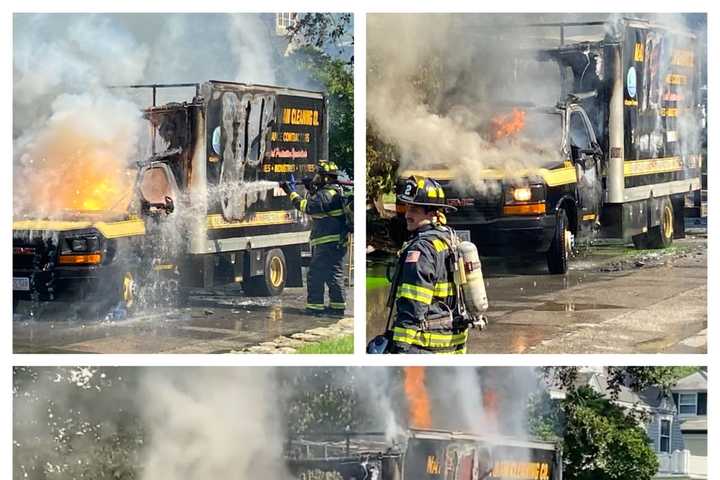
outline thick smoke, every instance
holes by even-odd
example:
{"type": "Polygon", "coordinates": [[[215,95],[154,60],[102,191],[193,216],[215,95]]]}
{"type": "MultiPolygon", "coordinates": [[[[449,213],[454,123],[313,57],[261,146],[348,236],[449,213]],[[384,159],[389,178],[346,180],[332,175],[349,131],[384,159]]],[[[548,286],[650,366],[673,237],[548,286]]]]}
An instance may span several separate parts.
{"type": "MultiPolygon", "coordinates": [[[[137,148],[144,145],[140,136],[147,128],[139,110],[151,104],[150,92],[104,88],[109,85],[196,82],[211,79],[273,84],[282,58],[274,49],[273,14],[241,15],[205,14],[16,14],[14,18],[14,164],[15,168],[14,213],[45,217],[69,211],[88,210],[103,212],[113,208],[123,211],[128,205],[127,191],[132,187],[132,170],[128,181],[126,173],[145,152],[137,148]],[[51,201],[52,195],[60,195],[60,202],[51,201]]],[[[189,100],[194,92],[176,89],[159,92],[158,102],[189,100]]],[[[297,76],[293,76],[295,87],[305,86],[297,76]]]]}
{"type": "MultiPolygon", "coordinates": [[[[614,21],[622,17],[645,18],[667,25],[686,28],[686,20],[682,15],[598,14],[373,14],[368,17],[368,84],[367,107],[368,119],[378,136],[399,148],[400,172],[419,169],[448,168],[451,176],[466,186],[482,189],[488,176],[484,169],[492,169],[509,178],[558,163],[562,158],[559,149],[559,117],[532,117],[533,105],[551,107],[562,98],[564,86],[558,66],[552,61],[538,61],[537,54],[540,50],[560,46],[560,28],[529,27],[532,23],[614,21]],[[528,112],[523,125],[517,133],[498,141],[493,139],[493,123],[511,111],[513,107],[528,112]]],[[[565,42],[598,41],[610,32],[601,25],[565,28],[565,42]]],[[[696,131],[694,126],[681,124],[680,129],[696,131]]]]}
{"type": "Polygon", "coordinates": [[[143,406],[142,414],[150,439],[144,455],[143,479],[202,480],[213,478],[232,479],[263,478],[280,479],[287,478],[282,459],[284,440],[282,429],[282,408],[276,403],[278,398],[272,370],[256,368],[200,368],[194,369],[151,369],[143,378],[141,400],[143,406]]]}
{"type": "Polygon", "coordinates": [[[284,435],[283,424],[284,417],[274,371],[261,368],[156,368],[18,367],[14,369],[13,418],[14,477],[32,480],[91,478],[194,480],[217,478],[242,480],[261,477],[281,480],[287,478],[283,460],[284,435]]]}
{"type": "MultiPolygon", "coordinates": [[[[529,49],[530,39],[519,29],[496,30],[474,18],[458,15],[405,15],[384,14],[370,16],[368,20],[368,118],[382,138],[398,147],[401,153],[400,170],[450,167],[455,173],[472,176],[487,168],[496,168],[509,174],[523,168],[539,167],[559,160],[558,145],[547,147],[542,140],[531,145],[512,139],[492,140],[490,121],[510,112],[513,104],[533,102],[543,105],[553,105],[558,99],[560,88],[558,69],[534,61],[531,50],[519,57],[517,49],[529,49]]],[[[519,23],[521,19],[514,17],[503,17],[497,21],[519,23]]]]}

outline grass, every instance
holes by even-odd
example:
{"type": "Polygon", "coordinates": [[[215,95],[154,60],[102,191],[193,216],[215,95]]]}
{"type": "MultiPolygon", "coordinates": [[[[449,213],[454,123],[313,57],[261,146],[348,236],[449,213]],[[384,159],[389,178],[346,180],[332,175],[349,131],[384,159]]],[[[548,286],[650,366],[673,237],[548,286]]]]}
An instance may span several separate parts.
{"type": "Polygon", "coordinates": [[[384,277],[366,276],[366,289],[369,290],[376,288],[384,287],[389,285],[388,280],[384,277]]]}
{"type": "Polygon", "coordinates": [[[354,335],[347,335],[340,337],[323,341],[319,343],[312,343],[302,347],[297,350],[296,353],[301,354],[352,354],[354,349],[354,335]]]}

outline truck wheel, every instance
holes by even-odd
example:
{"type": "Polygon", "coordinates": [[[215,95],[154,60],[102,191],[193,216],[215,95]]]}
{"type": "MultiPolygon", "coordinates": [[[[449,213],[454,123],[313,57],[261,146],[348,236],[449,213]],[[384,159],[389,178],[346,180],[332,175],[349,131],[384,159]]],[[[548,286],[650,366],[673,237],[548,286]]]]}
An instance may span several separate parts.
{"type": "Polygon", "coordinates": [[[663,198],[661,205],[661,211],[660,224],[648,230],[647,237],[647,242],[648,248],[656,249],[669,247],[672,244],[674,231],[674,214],[671,202],[667,198],[663,198]]]}
{"type": "Polygon", "coordinates": [[[263,275],[255,276],[243,281],[243,290],[247,295],[256,296],[276,296],[281,294],[284,288],[287,277],[287,265],[284,253],[279,249],[272,249],[266,255],[264,263],[263,275]]]}
{"type": "Polygon", "coordinates": [[[649,248],[648,245],[648,237],[646,233],[642,233],[644,234],[637,235],[632,237],[632,241],[636,249],[645,249],[649,248]]]}
{"type": "Polygon", "coordinates": [[[119,306],[127,310],[128,314],[137,306],[138,300],[137,296],[138,288],[137,280],[133,274],[128,271],[123,274],[120,281],[119,306]]]}
{"type": "Polygon", "coordinates": [[[556,226],[553,238],[549,249],[547,253],[547,263],[550,274],[565,274],[568,270],[568,263],[570,254],[572,247],[572,234],[568,227],[568,219],[566,211],[561,209],[557,216],[556,226]]]}

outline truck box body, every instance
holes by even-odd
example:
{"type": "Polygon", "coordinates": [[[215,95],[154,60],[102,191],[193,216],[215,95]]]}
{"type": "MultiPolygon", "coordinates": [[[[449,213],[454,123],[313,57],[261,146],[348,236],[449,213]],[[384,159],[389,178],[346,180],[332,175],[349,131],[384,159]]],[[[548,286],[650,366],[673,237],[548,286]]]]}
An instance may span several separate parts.
{"type": "Polygon", "coordinates": [[[308,458],[293,458],[288,460],[288,467],[295,479],[322,479],[331,478],[341,480],[357,478],[370,478],[382,480],[478,480],[489,478],[508,480],[562,480],[562,454],[558,447],[550,442],[529,441],[505,437],[486,437],[453,432],[430,430],[411,430],[405,442],[388,447],[383,451],[379,451],[376,445],[364,451],[353,444],[352,440],[347,441],[345,454],[308,458]]]}

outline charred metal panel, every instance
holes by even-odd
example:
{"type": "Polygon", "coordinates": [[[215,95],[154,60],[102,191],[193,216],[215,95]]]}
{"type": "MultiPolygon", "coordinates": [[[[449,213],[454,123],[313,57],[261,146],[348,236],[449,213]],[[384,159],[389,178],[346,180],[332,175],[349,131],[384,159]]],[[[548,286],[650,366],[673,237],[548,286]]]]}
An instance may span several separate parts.
{"type": "Polygon", "coordinates": [[[392,477],[385,475],[382,469],[382,461],[379,455],[372,456],[368,455],[363,457],[356,457],[328,459],[288,460],[288,468],[295,479],[303,480],[347,480],[366,479],[370,480],[391,479],[392,477]]]}

